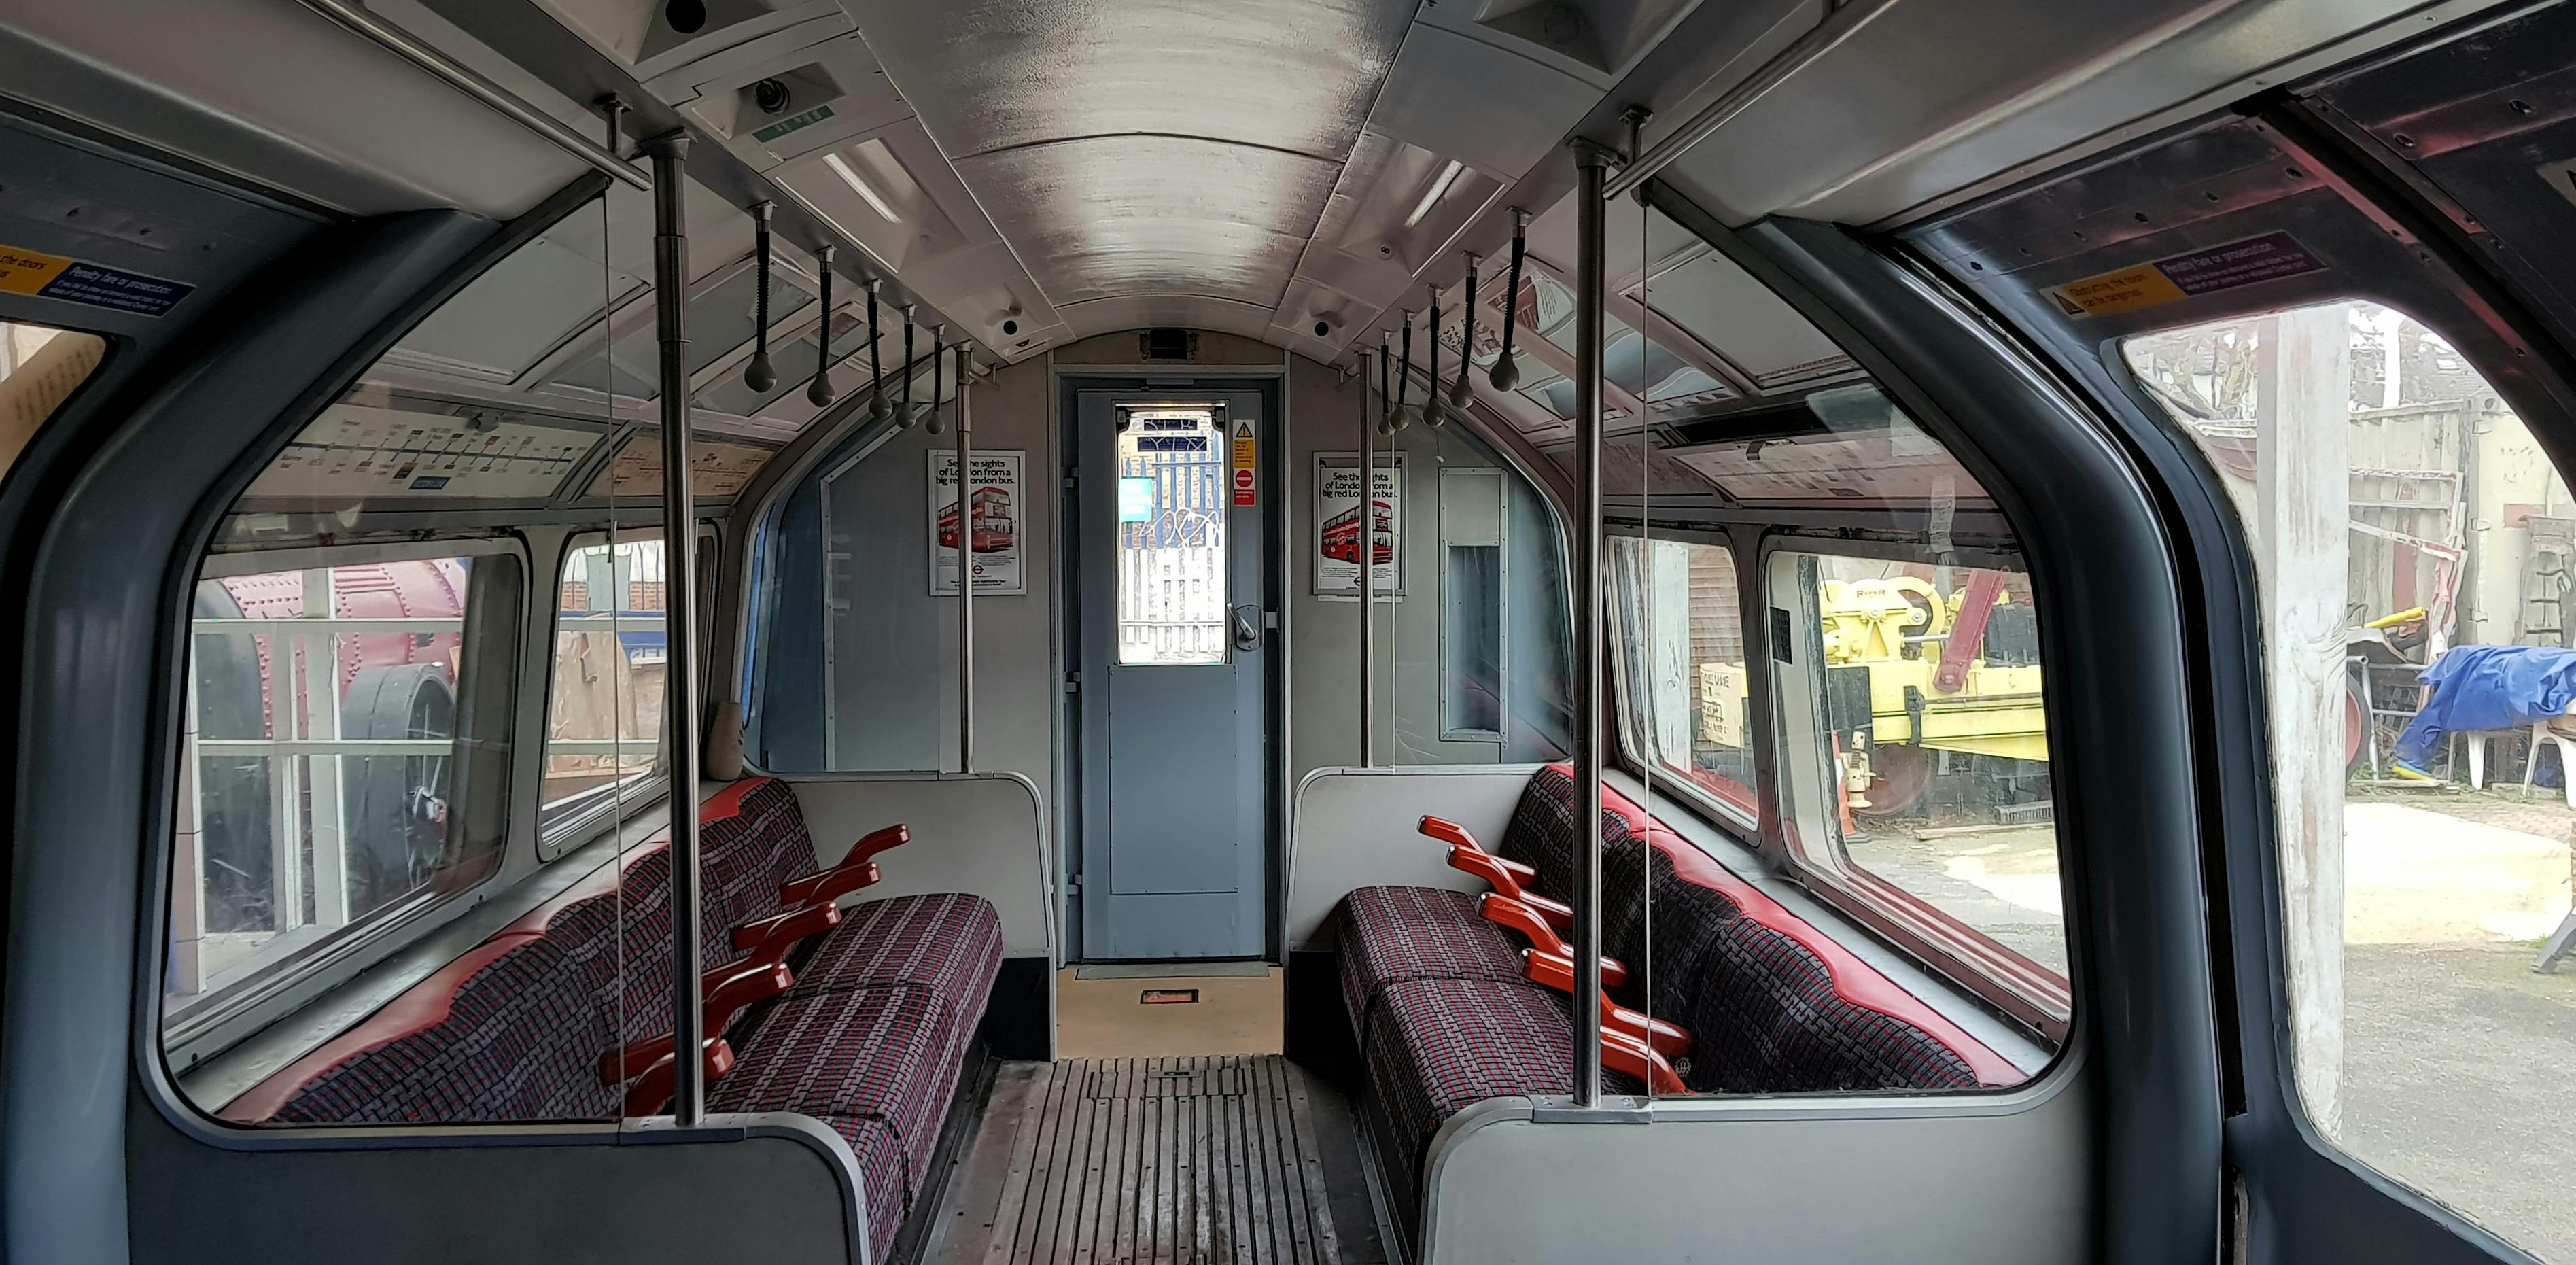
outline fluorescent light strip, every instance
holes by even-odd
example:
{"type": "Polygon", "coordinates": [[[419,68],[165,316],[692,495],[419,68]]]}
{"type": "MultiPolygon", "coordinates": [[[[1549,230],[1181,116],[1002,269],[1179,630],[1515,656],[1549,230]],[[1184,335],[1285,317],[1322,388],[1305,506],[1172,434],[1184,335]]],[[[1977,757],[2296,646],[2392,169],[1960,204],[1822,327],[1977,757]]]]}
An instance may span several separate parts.
{"type": "Polygon", "coordinates": [[[1430,209],[1445,195],[1462,171],[1462,162],[1451,159],[1403,222],[1403,227],[1407,229],[1413,228],[1426,217],[1430,209]]]}
{"type": "Polygon", "coordinates": [[[826,153],[824,162],[874,210],[889,223],[900,223],[901,219],[878,192],[836,153],[826,153]]]}

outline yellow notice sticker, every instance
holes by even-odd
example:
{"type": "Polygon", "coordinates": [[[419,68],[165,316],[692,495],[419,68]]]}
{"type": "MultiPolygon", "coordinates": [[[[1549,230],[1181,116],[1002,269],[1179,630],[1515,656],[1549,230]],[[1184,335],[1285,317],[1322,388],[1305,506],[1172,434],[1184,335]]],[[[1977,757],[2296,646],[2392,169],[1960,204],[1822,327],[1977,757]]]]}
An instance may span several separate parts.
{"type": "Polygon", "coordinates": [[[1230,462],[1233,505],[1240,507],[1253,506],[1257,503],[1256,446],[1253,425],[1247,420],[1237,420],[1234,425],[1230,448],[1230,462]]]}
{"type": "Polygon", "coordinates": [[[2274,232],[2063,283],[2045,292],[2070,317],[2098,316],[2169,303],[2189,297],[2327,271],[2327,265],[2286,232],[2274,232]]]}
{"type": "Polygon", "coordinates": [[[2071,281],[2048,291],[2067,316],[2087,316],[2125,311],[2176,301],[2186,297],[2185,292],[2154,265],[2142,265],[2071,281]]]}
{"type": "Polygon", "coordinates": [[[73,262],[70,258],[49,255],[0,245],[0,292],[34,295],[59,275],[73,262]]]}

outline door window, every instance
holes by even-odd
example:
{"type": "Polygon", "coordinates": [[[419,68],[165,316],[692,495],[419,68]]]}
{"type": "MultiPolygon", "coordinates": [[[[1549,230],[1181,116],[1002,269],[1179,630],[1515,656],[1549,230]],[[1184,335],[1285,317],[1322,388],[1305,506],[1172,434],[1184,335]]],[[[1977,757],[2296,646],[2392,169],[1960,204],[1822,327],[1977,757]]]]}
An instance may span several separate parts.
{"type": "Polygon", "coordinates": [[[2576,1154],[2576,1109],[2564,1088],[2563,1060],[2576,1025],[2576,974],[2556,957],[2570,931],[2570,849],[2576,802],[2564,788],[2576,707],[2576,651],[2571,651],[2571,558],[2576,558],[2576,498],[2531,431],[2450,341],[2404,313],[2371,302],[2340,301],[2125,339],[2121,350],[2133,378],[2200,450],[2239,511],[2259,592],[2294,1063],[2299,1094],[2317,1130],[2351,1155],[2548,1259],[2576,1260],[2576,1216],[2569,1215],[2562,1173],[2576,1154]]]}
{"type": "Polygon", "coordinates": [[[1204,408],[1121,410],[1118,437],[1118,518],[1115,553],[1118,662],[1123,665],[1205,665],[1225,662],[1228,645],[1227,457],[1218,411],[1204,408]]]}

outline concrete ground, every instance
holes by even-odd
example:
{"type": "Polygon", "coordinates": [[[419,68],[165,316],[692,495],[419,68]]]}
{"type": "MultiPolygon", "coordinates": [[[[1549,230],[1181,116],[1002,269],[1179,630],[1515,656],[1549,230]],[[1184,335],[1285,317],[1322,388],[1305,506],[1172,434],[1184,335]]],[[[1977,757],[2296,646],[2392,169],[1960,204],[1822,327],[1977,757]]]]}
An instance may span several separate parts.
{"type": "MultiPolygon", "coordinates": [[[[2567,1179],[2576,1143],[2576,962],[2546,976],[2528,969],[2542,939],[2568,910],[2575,815],[2554,791],[2526,799],[2516,790],[2399,790],[2354,786],[2346,809],[2345,1032],[2340,1118],[2329,1130],[2356,1158],[2432,1196],[2545,1259],[2576,1261],[2576,1194],[2567,1179]]],[[[1929,900],[2036,961],[2063,969],[2065,957],[2053,834],[2045,826],[1916,833],[1921,823],[1875,823],[1847,843],[1851,860],[1929,900]]]]}

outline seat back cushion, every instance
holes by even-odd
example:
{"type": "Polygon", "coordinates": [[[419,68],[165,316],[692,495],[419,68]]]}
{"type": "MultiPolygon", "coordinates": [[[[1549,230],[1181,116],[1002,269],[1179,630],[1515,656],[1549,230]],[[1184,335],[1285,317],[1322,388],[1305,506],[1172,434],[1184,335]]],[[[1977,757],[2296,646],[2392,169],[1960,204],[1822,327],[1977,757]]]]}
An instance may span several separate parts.
{"type": "Polygon", "coordinates": [[[555,928],[576,930],[572,941],[549,934],[489,942],[459,964],[472,966],[447,997],[445,1009],[415,1029],[366,1049],[341,1052],[333,1064],[304,1083],[267,1118],[279,1123],[408,1123],[609,1119],[620,1112],[616,1089],[599,1083],[595,1066],[613,1037],[593,997],[596,965],[580,952],[605,936],[580,932],[585,925],[606,930],[608,897],[595,897],[558,917],[555,928]]]}
{"type": "Polygon", "coordinates": [[[701,883],[705,901],[701,927],[702,961],[711,968],[742,956],[731,944],[731,928],[782,912],[777,890],[785,882],[817,869],[814,845],[793,790],[779,778],[761,777],[738,783],[706,801],[700,812],[701,883]]]}

